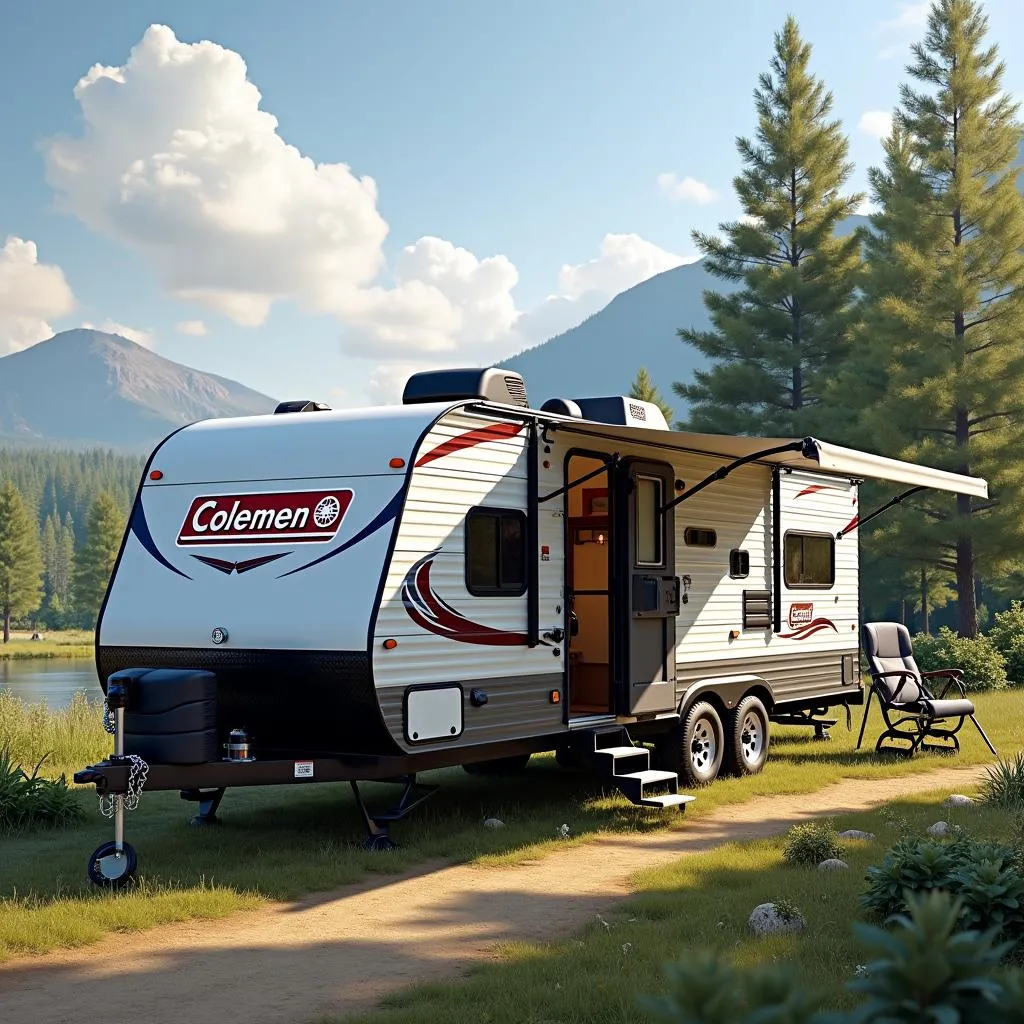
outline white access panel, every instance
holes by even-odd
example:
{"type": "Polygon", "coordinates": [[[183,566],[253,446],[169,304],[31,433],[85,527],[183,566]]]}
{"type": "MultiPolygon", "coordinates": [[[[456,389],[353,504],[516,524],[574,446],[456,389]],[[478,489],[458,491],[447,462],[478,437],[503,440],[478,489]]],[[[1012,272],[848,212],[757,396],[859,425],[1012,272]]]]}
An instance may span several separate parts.
{"type": "Polygon", "coordinates": [[[408,691],[406,699],[406,734],[410,742],[422,742],[447,738],[454,739],[461,734],[463,727],[463,699],[461,686],[433,687],[408,691]]]}

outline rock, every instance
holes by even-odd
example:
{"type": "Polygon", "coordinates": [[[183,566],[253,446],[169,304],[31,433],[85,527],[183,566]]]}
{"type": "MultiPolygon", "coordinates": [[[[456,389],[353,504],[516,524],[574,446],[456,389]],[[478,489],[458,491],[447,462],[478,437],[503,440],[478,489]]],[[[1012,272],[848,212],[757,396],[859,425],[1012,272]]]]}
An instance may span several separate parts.
{"type": "Polygon", "coordinates": [[[789,919],[783,918],[778,912],[773,903],[765,903],[756,907],[750,915],[748,926],[751,933],[758,937],[773,934],[802,932],[806,926],[804,919],[798,915],[789,919]]]}
{"type": "Polygon", "coordinates": [[[496,818],[486,818],[483,823],[485,827],[493,829],[503,828],[505,823],[501,820],[496,818]]]}
{"type": "Polygon", "coordinates": [[[818,866],[818,871],[838,871],[848,869],[848,864],[843,860],[836,858],[830,858],[821,862],[818,866]]]}
{"type": "Polygon", "coordinates": [[[867,841],[871,841],[876,838],[875,834],[855,829],[851,829],[839,833],[839,838],[867,841]]]}
{"type": "Polygon", "coordinates": [[[971,797],[961,794],[951,794],[944,803],[945,806],[952,808],[962,808],[972,806],[974,801],[971,797]]]}
{"type": "Polygon", "coordinates": [[[938,821],[926,829],[927,834],[937,838],[946,837],[951,833],[951,827],[946,821],[938,821]]]}

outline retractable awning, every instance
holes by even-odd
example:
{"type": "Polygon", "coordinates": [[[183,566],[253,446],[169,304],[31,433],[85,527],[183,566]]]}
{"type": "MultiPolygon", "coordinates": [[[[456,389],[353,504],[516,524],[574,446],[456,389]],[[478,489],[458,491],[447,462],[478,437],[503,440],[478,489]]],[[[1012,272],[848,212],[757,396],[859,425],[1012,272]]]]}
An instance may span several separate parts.
{"type": "Polygon", "coordinates": [[[788,467],[860,479],[874,479],[984,498],[988,497],[988,485],[984,479],[927,467],[839,446],[813,438],[774,438],[708,434],[640,428],[614,424],[604,424],[553,415],[552,422],[560,430],[597,437],[620,438],[623,442],[649,444],[734,461],[745,461],[784,465],[788,467]]]}

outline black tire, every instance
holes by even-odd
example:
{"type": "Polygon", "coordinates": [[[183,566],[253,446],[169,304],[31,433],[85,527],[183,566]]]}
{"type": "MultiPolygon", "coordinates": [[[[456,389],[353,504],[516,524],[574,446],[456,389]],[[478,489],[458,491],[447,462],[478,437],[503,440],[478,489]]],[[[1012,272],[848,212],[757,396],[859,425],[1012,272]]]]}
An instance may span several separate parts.
{"type": "Polygon", "coordinates": [[[721,719],[714,706],[705,701],[697,701],[687,712],[682,724],[681,739],[677,770],[685,784],[692,787],[702,787],[710,784],[718,776],[725,752],[724,731],[721,719]]]}
{"type": "Polygon", "coordinates": [[[731,714],[726,756],[726,767],[729,772],[736,775],[755,775],[762,771],[767,759],[770,740],[769,716],[764,704],[759,698],[753,695],[744,697],[731,714]]]}
{"type": "Polygon", "coordinates": [[[508,757],[476,762],[466,763],[462,765],[464,771],[469,774],[486,776],[493,775],[506,775],[517,774],[525,769],[530,758],[531,754],[522,754],[508,757]]]}
{"type": "Polygon", "coordinates": [[[88,865],[88,877],[93,884],[108,889],[120,889],[127,885],[136,872],[137,860],[133,846],[124,842],[119,856],[115,843],[110,840],[96,849],[90,857],[88,865]]]}

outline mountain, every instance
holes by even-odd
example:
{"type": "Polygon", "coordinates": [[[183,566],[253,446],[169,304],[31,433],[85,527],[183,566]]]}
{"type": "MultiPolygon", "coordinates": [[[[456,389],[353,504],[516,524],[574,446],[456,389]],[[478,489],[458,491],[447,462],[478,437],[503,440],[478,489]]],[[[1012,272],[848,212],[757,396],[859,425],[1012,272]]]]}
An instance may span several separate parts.
{"type": "MultiPolygon", "coordinates": [[[[521,373],[526,380],[531,404],[535,409],[550,397],[566,398],[626,394],[639,368],[643,365],[678,418],[685,414],[687,404],[672,392],[673,381],[691,382],[694,370],[708,366],[704,356],[678,339],[677,328],[709,329],[711,325],[702,299],[705,289],[728,293],[736,287],[709,275],[702,260],[661,273],[617,295],[605,307],[575,327],[535,347],[504,360],[501,365],[521,373]]],[[[840,223],[836,234],[844,235],[869,222],[866,217],[854,216],[840,223]]]]}
{"type": "Polygon", "coordinates": [[[35,445],[79,447],[97,445],[134,450],[148,449],[177,427],[202,418],[247,415],[272,411],[276,401],[235,382],[175,363],[123,337],[92,330],[68,330],[20,352],[0,358],[0,443],[26,443],[35,445]]]}

